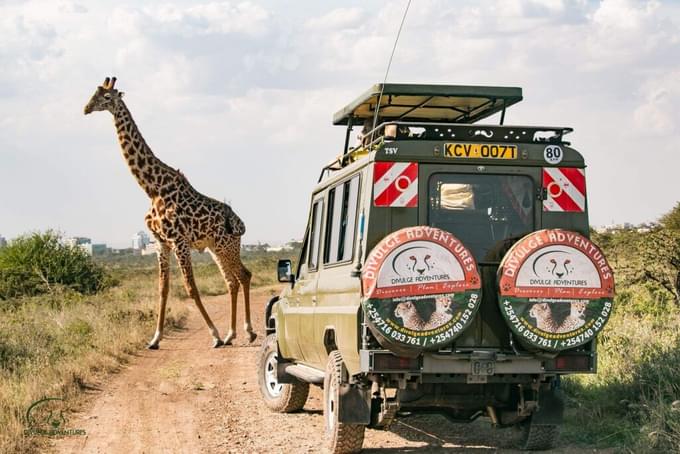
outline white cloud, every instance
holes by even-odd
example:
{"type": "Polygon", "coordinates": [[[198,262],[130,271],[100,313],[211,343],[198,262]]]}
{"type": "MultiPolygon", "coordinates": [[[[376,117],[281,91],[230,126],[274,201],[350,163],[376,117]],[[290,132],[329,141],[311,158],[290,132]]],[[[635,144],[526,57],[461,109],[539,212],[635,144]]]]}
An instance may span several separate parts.
{"type": "Polygon", "coordinates": [[[330,12],[319,17],[312,17],[305,22],[304,27],[311,30],[317,30],[325,32],[330,32],[339,29],[355,28],[363,23],[364,16],[363,11],[359,8],[340,8],[330,11],[330,12]]]}
{"type": "Polygon", "coordinates": [[[196,34],[202,35],[211,34],[220,34],[239,33],[253,35],[260,35],[266,30],[269,13],[261,6],[248,2],[233,4],[229,2],[211,2],[188,7],[181,7],[174,5],[166,5],[156,8],[145,8],[148,16],[159,23],[163,27],[168,27],[175,32],[188,36],[196,34]]]}
{"type": "Polygon", "coordinates": [[[615,32],[621,30],[635,30],[640,29],[647,20],[653,17],[659,6],[659,3],[655,1],[641,2],[636,2],[629,0],[603,0],[598,8],[592,17],[593,23],[601,27],[605,31],[615,32]]]}
{"type": "Polygon", "coordinates": [[[659,135],[668,134],[678,134],[680,130],[678,122],[680,115],[680,69],[646,81],[639,91],[643,102],[634,110],[634,124],[641,134],[659,135]]]}

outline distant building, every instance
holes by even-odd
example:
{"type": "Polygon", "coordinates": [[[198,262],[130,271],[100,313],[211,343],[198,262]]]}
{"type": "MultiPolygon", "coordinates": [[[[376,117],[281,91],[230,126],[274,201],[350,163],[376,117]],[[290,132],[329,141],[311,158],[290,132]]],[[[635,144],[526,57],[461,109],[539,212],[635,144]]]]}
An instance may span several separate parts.
{"type": "Polygon", "coordinates": [[[103,255],[109,252],[107,245],[102,243],[98,244],[93,244],[90,238],[84,237],[70,237],[63,240],[64,245],[72,247],[77,247],[81,249],[91,256],[96,255],[103,255]]]}
{"type": "Polygon", "coordinates": [[[257,244],[242,244],[241,248],[245,251],[252,252],[261,251],[259,252],[265,251],[271,246],[267,243],[262,243],[258,242],[257,244]]]}
{"type": "Polygon", "coordinates": [[[294,247],[290,242],[279,246],[270,246],[266,247],[266,252],[274,252],[291,251],[295,248],[294,247]]]}
{"type": "Polygon", "coordinates": [[[150,243],[150,238],[147,233],[143,231],[138,231],[132,238],[132,248],[136,251],[140,251],[144,250],[146,246],[150,243]]]}
{"type": "Polygon", "coordinates": [[[65,245],[73,247],[78,246],[89,244],[91,244],[91,240],[90,238],[82,237],[71,237],[63,239],[63,242],[65,245]]]}
{"type": "Polygon", "coordinates": [[[7,242],[5,238],[1,235],[0,236],[0,248],[3,247],[5,247],[7,244],[7,242]]]}
{"type": "Polygon", "coordinates": [[[82,249],[90,256],[97,256],[104,255],[108,253],[108,249],[106,244],[97,244],[88,243],[84,244],[77,245],[82,249]]]}
{"type": "Polygon", "coordinates": [[[620,232],[629,231],[635,230],[639,233],[647,233],[652,231],[658,228],[660,224],[653,222],[648,222],[635,225],[626,221],[625,223],[617,224],[612,223],[612,224],[596,227],[594,227],[594,230],[599,233],[608,233],[615,234],[620,232]]]}
{"type": "Polygon", "coordinates": [[[156,254],[158,250],[157,243],[153,242],[151,242],[146,245],[144,249],[141,250],[141,255],[151,255],[156,254]]]}

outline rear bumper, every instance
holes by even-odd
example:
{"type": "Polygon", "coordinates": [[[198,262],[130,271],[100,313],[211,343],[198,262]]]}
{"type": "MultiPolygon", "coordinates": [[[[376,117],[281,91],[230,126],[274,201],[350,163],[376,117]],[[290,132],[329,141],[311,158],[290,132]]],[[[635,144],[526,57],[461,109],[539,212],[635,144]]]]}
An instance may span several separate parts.
{"type": "Polygon", "coordinates": [[[479,371],[474,368],[480,364],[494,363],[491,374],[497,376],[519,374],[524,375],[578,373],[595,373],[596,355],[593,353],[582,353],[578,355],[566,355],[572,357],[584,358],[583,365],[578,370],[570,369],[558,369],[554,367],[556,363],[555,359],[546,359],[538,358],[532,355],[510,355],[486,350],[467,353],[448,353],[426,352],[415,358],[405,361],[385,361],[386,357],[397,358],[388,350],[360,350],[360,370],[364,373],[405,373],[412,376],[436,374],[479,375],[479,371]]]}

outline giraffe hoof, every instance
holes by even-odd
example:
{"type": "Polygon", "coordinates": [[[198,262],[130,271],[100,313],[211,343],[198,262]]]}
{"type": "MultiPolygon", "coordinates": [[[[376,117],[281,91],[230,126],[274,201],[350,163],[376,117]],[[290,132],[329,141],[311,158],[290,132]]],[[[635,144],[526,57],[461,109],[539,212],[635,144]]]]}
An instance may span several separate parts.
{"type": "Polygon", "coordinates": [[[225,338],[224,341],[224,345],[232,345],[232,341],[236,336],[235,332],[229,332],[225,338]]]}
{"type": "Polygon", "coordinates": [[[218,348],[224,345],[223,341],[218,338],[219,339],[215,339],[213,344],[213,348],[218,348]]]}
{"type": "Polygon", "coordinates": [[[250,343],[254,342],[257,337],[257,334],[254,332],[249,332],[249,343],[250,343]]]}
{"type": "Polygon", "coordinates": [[[157,343],[155,344],[149,344],[147,345],[147,349],[152,350],[157,350],[159,349],[159,345],[157,343]]]}

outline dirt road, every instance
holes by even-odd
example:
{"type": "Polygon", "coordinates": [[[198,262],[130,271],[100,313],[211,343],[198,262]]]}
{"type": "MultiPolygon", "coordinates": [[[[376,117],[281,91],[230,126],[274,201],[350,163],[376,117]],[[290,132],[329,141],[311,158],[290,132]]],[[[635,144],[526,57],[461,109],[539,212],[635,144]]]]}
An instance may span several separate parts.
{"type": "MultiPolygon", "coordinates": [[[[56,452],[95,453],[222,453],[226,452],[269,453],[286,453],[319,452],[323,430],[321,391],[314,386],[303,412],[286,415],[272,413],[263,405],[258,391],[255,367],[260,342],[263,338],[263,308],[270,296],[277,289],[267,288],[253,291],[253,321],[259,336],[254,345],[247,345],[245,335],[240,331],[233,347],[210,349],[211,339],[198,311],[190,304],[186,330],[168,334],[157,351],[143,351],[118,374],[113,376],[90,396],[83,412],[69,417],[69,426],[85,430],[88,435],[57,440],[53,446],[56,452]]],[[[513,429],[493,430],[487,422],[481,420],[471,424],[452,424],[438,416],[420,416],[398,420],[389,431],[367,430],[364,445],[367,453],[387,453],[408,451],[437,452],[455,451],[460,452],[495,451],[514,452],[518,435],[513,429]]],[[[206,298],[207,307],[217,326],[226,332],[228,323],[227,296],[206,298]]],[[[565,447],[553,452],[583,452],[575,448],[565,447]]]]}

